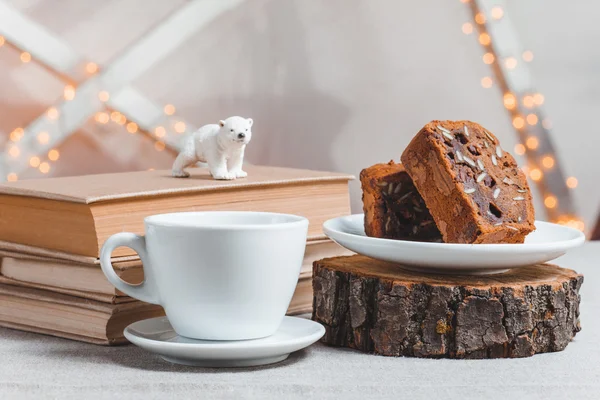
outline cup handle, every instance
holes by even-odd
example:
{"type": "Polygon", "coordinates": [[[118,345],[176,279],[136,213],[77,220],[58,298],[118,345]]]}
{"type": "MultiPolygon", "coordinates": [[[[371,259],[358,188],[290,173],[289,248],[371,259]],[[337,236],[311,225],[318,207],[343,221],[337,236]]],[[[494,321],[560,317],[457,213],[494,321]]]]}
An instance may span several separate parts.
{"type": "Polygon", "coordinates": [[[100,260],[102,270],[109,282],[119,290],[132,297],[145,302],[155,304],[160,304],[157,297],[153,292],[149,279],[150,277],[146,268],[148,260],[145,237],[132,233],[124,232],[112,235],[106,241],[101,249],[100,260]],[[111,262],[111,254],[117,247],[125,246],[134,250],[140,257],[144,271],[144,280],[141,284],[133,285],[122,280],[115,272],[111,262]]]}

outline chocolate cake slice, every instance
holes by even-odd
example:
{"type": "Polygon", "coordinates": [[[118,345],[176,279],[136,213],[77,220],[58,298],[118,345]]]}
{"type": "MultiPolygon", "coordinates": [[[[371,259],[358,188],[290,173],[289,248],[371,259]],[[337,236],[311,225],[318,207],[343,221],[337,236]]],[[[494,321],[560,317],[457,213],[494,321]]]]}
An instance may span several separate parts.
{"type": "Polygon", "coordinates": [[[497,137],[478,124],[468,121],[431,121],[413,139],[402,154],[401,160],[428,208],[446,243],[522,243],[526,235],[534,230],[534,211],[531,194],[525,175],[518,167],[514,158],[502,148],[497,137]]]}
{"type": "Polygon", "coordinates": [[[441,242],[441,235],[434,222],[423,200],[403,166],[392,161],[387,164],[377,164],[361,171],[360,178],[363,191],[363,205],[365,217],[365,231],[368,236],[382,238],[418,241],[441,242]]]}

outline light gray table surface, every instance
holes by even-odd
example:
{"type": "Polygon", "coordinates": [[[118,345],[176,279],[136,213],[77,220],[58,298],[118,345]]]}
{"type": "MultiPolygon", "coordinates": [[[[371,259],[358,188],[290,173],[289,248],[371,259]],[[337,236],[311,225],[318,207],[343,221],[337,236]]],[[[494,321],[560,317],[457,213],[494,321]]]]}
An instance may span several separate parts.
{"type": "Polygon", "coordinates": [[[0,399],[27,398],[88,399],[176,399],[196,398],[237,399],[241,398],[272,399],[371,399],[469,398],[502,399],[538,398],[549,399],[600,399],[600,342],[599,338],[600,260],[600,242],[589,243],[555,262],[559,265],[573,269],[585,275],[582,293],[581,316],[582,330],[564,351],[519,359],[477,360],[442,360],[384,357],[364,354],[346,349],[330,348],[318,343],[303,351],[291,355],[288,360],[272,366],[243,369],[205,369],[172,365],[134,346],[108,348],[8,329],[0,329],[0,399]]]}

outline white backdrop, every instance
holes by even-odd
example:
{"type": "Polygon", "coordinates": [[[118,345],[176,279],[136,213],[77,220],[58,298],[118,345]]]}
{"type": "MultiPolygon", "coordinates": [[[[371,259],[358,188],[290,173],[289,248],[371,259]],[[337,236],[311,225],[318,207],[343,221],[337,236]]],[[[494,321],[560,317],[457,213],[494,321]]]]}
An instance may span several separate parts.
{"type": "MultiPolygon", "coordinates": [[[[135,82],[135,87],[160,104],[175,104],[178,115],[199,126],[234,114],[254,117],[254,139],[248,149],[248,159],[255,163],[343,171],[358,175],[360,169],[371,164],[399,158],[403,148],[422,125],[432,119],[471,119],[484,125],[501,138],[504,148],[511,149],[517,141],[497,88],[483,89],[479,79],[492,73],[481,60],[482,50],[474,36],[461,33],[461,25],[470,19],[467,7],[458,0],[424,0],[411,2],[392,0],[247,0],[215,20],[135,82]]],[[[600,37],[597,21],[600,4],[591,0],[564,1],[552,0],[511,0],[507,10],[516,25],[525,48],[532,50],[535,58],[530,64],[538,88],[545,96],[545,109],[553,125],[552,135],[567,174],[577,176],[580,185],[574,192],[578,209],[589,228],[600,207],[600,187],[597,176],[600,171],[600,137],[596,116],[600,106],[600,48],[595,45],[600,37]]],[[[185,1],[139,0],[64,0],[59,3],[49,0],[10,0],[13,5],[66,40],[79,52],[103,65],[153,25],[185,1]]],[[[45,71],[31,63],[23,65],[3,48],[0,57],[0,125],[3,133],[25,123],[61,95],[63,84],[50,79],[45,71]]],[[[129,149],[125,158],[99,151],[88,135],[78,134],[61,146],[61,157],[50,174],[68,174],[169,166],[171,155],[154,151],[151,144],[141,144],[131,135],[121,147],[129,149]]],[[[360,190],[357,183],[352,186],[353,208],[360,210],[360,190]]],[[[34,170],[25,173],[24,178],[40,175],[34,170]]]]}

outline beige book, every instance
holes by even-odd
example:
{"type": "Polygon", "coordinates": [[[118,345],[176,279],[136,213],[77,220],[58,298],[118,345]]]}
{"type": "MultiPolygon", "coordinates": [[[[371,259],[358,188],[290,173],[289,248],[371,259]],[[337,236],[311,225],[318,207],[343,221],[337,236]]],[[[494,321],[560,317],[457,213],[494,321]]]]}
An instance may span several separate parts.
{"type": "Polygon", "coordinates": [[[0,325],[30,331],[50,334],[63,337],[87,341],[94,343],[112,345],[126,342],[123,336],[124,328],[135,321],[164,315],[164,311],[160,306],[152,305],[137,301],[116,305],[35,289],[0,284],[0,325]]]}
{"type": "Polygon", "coordinates": [[[120,296],[102,293],[83,291],[65,288],[61,287],[44,285],[44,284],[26,282],[13,279],[0,275],[0,284],[16,286],[34,289],[38,289],[47,291],[81,298],[88,299],[111,304],[118,304],[130,302],[138,300],[125,295],[120,296]]]}
{"type": "Polygon", "coordinates": [[[301,278],[298,282],[295,292],[287,312],[289,316],[290,315],[294,315],[308,313],[312,311],[313,295],[312,282],[312,278],[301,278]]]}
{"type": "MultiPolygon", "coordinates": [[[[28,284],[33,287],[57,291],[66,290],[65,294],[78,295],[72,291],[106,295],[112,298],[126,296],[122,292],[118,291],[106,278],[99,266],[93,266],[68,262],[69,261],[34,258],[16,258],[4,257],[1,262],[0,273],[2,277],[28,284]]],[[[130,283],[141,283],[143,279],[143,271],[139,261],[134,261],[114,263],[113,266],[118,275],[124,280],[130,283]]]]}
{"type": "MultiPolygon", "coordinates": [[[[148,304],[138,301],[133,301],[122,304],[110,304],[44,290],[8,285],[0,283],[0,326],[97,344],[108,345],[122,344],[127,342],[123,335],[125,327],[136,321],[165,315],[163,309],[159,306],[148,304]]],[[[312,278],[301,278],[299,282],[288,309],[288,315],[302,314],[312,311],[312,278]]]]}
{"type": "MultiPolygon", "coordinates": [[[[0,184],[0,241],[42,248],[53,251],[97,258],[103,243],[112,234],[124,231],[144,233],[143,220],[148,215],[171,212],[215,210],[239,210],[276,212],[303,215],[309,220],[309,240],[323,239],[321,225],[325,220],[350,213],[348,182],[354,177],[344,174],[262,166],[247,166],[248,178],[229,181],[217,181],[212,179],[207,169],[191,169],[191,178],[179,179],[170,176],[170,171],[149,171],[29,180],[0,184]]],[[[127,248],[121,248],[114,252],[114,257],[132,255],[133,251],[127,248]]]]}
{"type": "MultiPolygon", "coordinates": [[[[68,261],[44,258],[26,254],[6,252],[0,251],[2,258],[0,266],[0,283],[9,284],[48,290],[60,293],[113,303],[131,301],[131,299],[113,287],[105,277],[98,264],[84,264],[68,261]]],[[[353,254],[329,239],[307,243],[300,278],[310,278],[312,274],[312,263],[323,258],[353,254]]],[[[113,267],[121,278],[130,283],[140,283],[143,279],[143,271],[139,259],[138,260],[122,261],[113,263],[113,267]]]]}
{"type": "MultiPolygon", "coordinates": [[[[121,304],[111,304],[44,290],[30,288],[19,285],[15,286],[0,283],[0,326],[97,344],[112,345],[127,343],[122,331],[129,325],[140,320],[162,316],[164,312],[161,307],[135,300],[121,304]]],[[[303,278],[299,280],[288,310],[288,315],[303,314],[312,311],[312,278],[303,278]]]]}
{"type": "Polygon", "coordinates": [[[324,240],[307,243],[303,263],[300,274],[300,278],[312,278],[312,272],[313,262],[326,258],[351,255],[356,254],[351,251],[343,247],[332,241],[327,239],[328,240],[324,240]]]}
{"type": "Polygon", "coordinates": [[[101,339],[68,333],[67,332],[57,331],[50,329],[42,328],[38,326],[33,326],[10,322],[0,320],[0,327],[8,328],[23,331],[53,336],[99,345],[117,345],[129,343],[125,337],[114,338],[111,342],[105,339],[101,339]]]}

